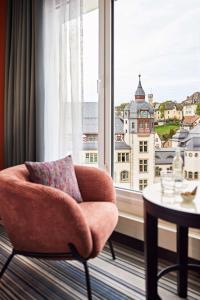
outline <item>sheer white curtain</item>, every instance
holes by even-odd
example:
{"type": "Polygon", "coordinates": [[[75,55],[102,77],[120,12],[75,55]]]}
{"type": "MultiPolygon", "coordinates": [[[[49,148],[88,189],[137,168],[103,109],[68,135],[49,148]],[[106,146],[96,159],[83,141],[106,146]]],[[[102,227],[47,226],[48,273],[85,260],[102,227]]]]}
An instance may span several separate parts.
{"type": "Polygon", "coordinates": [[[82,112],[83,88],[82,84],[83,80],[82,75],[82,13],[83,8],[82,0],[44,0],[44,47],[45,99],[45,153],[45,160],[52,160],[63,157],[68,154],[72,154],[73,160],[78,163],[81,157],[82,135],[82,112]]]}

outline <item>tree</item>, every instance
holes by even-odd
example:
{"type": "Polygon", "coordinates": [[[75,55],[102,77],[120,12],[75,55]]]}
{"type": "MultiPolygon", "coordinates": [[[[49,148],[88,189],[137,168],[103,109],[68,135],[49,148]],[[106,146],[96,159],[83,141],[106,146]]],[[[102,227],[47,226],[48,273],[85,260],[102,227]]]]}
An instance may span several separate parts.
{"type": "Polygon", "coordinates": [[[125,107],[129,104],[127,103],[124,103],[120,104],[121,105],[115,107],[115,112],[117,116],[123,116],[123,114],[125,107]]]}
{"type": "Polygon", "coordinates": [[[200,102],[197,103],[196,114],[200,116],[200,102]]]}
{"type": "Polygon", "coordinates": [[[161,114],[161,118],[164,118],[165,105],[164,104],[160,104],[159,109],[159,110],[161,114]]]}
{"type": "Polygon", "coordinates": [[[176,132],[176,130],[172,128],[171,127],[169,134],[169,138],[173,138],[172,137],[176,132]]]}

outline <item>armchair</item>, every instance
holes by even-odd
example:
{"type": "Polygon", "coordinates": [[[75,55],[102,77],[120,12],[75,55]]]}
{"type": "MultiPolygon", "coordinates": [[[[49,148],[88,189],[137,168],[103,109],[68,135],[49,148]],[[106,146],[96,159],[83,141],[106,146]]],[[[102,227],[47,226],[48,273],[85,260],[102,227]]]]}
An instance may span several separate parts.
{"type": "Polygon", "coordinates": [[[112,179],[103,171],[95,168],[82,166],[75,166],[75,170],[80,190],[83,198],[83,202],[79,204],[69,195],[57,189],[50,187],[30,182],[29,174],[24,164],[0,171],[0,212],[6,232],[13,246],[13,251],[0,273],[0,278],[2,277],[14,255],[22,255],[30,257],[62,259],[75,259],[83,263],[85,271],[88,295],[88,299],[92,299],[90,283],[89,271],[87,263],[88,259],[96,257],[103,248],[108,239],[112,255],[114,260],[115,256],[110,237],[117,223],[118,217],[118,212],[115,203],[115,192],[113,186],[112,179]]]}

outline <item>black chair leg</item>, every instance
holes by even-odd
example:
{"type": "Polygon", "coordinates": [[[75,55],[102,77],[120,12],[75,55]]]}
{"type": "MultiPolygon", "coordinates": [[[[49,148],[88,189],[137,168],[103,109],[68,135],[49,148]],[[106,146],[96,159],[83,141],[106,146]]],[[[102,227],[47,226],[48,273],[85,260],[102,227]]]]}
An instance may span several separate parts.
{"type": "Polygon", "coordinates": [[[87,261],[84,261],[83,263],[85,271],[86,280],[87,290],[88,296],[88,300],[92,300],[91,286],[90,282],[90,278],[89,269],[87,263],[87,261]]]}
{"type": "Polygon", "coordinates": [[[6,270],[14,255],[15,255],[14,251],[13,250],[10,256],[9,256],[7,260],[0,273],[0,278],[1,278],[6,270]]]}
{"type": "Polygon", "coordinates": [[[116,258],[113,246],[111,239],[108,240],[108,241],[110,249],[112,256],[113,260],[117,259],[116,258]]]}

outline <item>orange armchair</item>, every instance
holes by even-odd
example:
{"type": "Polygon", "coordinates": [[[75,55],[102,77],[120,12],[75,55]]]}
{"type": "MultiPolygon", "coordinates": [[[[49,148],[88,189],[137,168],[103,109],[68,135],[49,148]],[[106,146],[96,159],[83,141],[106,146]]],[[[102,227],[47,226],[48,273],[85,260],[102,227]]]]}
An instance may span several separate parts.
{"type": "Polygon", "coordinates": [[[118,217],[118,211],[115,204],[115,191],[113,187],[112,179],[103,171],[95,168],[82,166],[75,166],[75,170],[80,190],[83,198],[83,202],[79,204],[69,195],[57,189],[50,187],[30,182],[29,174],[24,164],[6,169],[0,172],[0,212],[5,229],[13,246],[13,251],[0,273],[1,278],[14,255],[23,255],[31,257],[65,259],[76,259],[83,263],[85,270],[88,295],[88,299],[92,299],[89,272],[87,264],[87,260],[97,256],[108,239],[113,259],[115,256],[110,237],[117,223],[118,217]]]}

